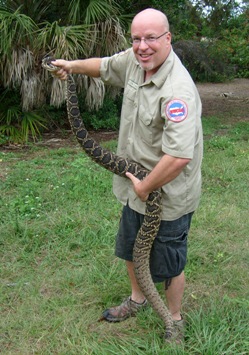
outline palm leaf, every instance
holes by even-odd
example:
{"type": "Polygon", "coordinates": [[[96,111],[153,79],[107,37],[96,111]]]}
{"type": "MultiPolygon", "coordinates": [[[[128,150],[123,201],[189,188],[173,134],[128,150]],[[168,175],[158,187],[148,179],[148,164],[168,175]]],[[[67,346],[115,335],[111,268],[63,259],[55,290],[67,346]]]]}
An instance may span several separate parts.
{"type": "Polygon", "coordinates": [[[44,23],[42,28],[37,32],[38,36],[37,41],[37,47],[41,49],[46,53],[51,53],[57,58],[62,57],[66,59],[74,59],[79,56],[88,56],[89,52],[88,48],[85,43],[90,43],[94,42],[95,33],[93,33],[93,26],[86,25],[68,26],[60,26],[57,21],[51,24],[48,22],[44,23]]]}
{"type": "Polygon", "coordinates": [[[108,55],[112,55],[112,54],[121,50],[127,48],[127,42],[122,28],[118,20],[114,18],[110,18],[103,22],[96,24],[97,29],[98,28],[97,32],[99,35],[97,42],[101,42],[101,46],[96,46],[95,51],[95,55],[99,56],[108,55]]]}
{"type": "Polygon", "coordinates": [[[33,54],[29,48],[23,49],[16,49],[14,48],[11,53],[9,57],[5,56],[2,57],[2,61],[0,63],[0,70],[4,86],[15,87],[16,85],[20,85],[22,80],[26,77],[27,73],[31,71],[34,65],[34,59],[33,54]]]}
{"type": "Polygon", "coordinates": [[[54,78],[52,82],[51,88],[50,105],[57,107],[60,107],[65,100],[65,82],[62,81],[58,79],[54,78]]]}
{"type": "Polygon", "coordinates": [[[103,21],[109,18],[118,15],[119,12],[117,3],[113,1],[99,0],[90,0],[85,12],[84,22],[87,24],[95,23],[103,21]]]}
{"type": "Polygon", "coordinates": [[[105,86],[100,78],[91,78],[84,75],[78,75],[76,81],[77,87],[77,91],[80,92],[84,92],[85,94],[84,93],[85,100],[87,105],[90,110],[96,109],[97,111],[103,104],[103,102],[105,94],[105,86]]]}
{"type": "Polygon", "coordinates": [[[22,110],[25,111],[30,111],[35,107],[40,107],[45,101],[45,97],[42,83],[40,77],[40,76],[35,73],[32,73],[32,75],[23,79],[21,85],[22,106],[22,110]]]}
{"type": "Polygon", "coordinates": [[[48,10],[51,6],[51,4],[48,4],[47,0],[12,0],[10,1],[5,1],[6,5],[5,6],[12,11],[16,11],[17,9],[22,13],[23,13],[29,17],[34,21],[38,23],[42,17],[46,14],[48,10]]]}
{"type": "Polygon", "coordinates": [[[18,124],[21,113],[20,107],[17,105],[13,106],[11,106],[6,110],[1,112],[0,115],[0,122],[4,122],[3,123],[0,127],[0,133],[8,137],[8,141],[16,142],[17,143],[21,142],[21,134],[18,128],[18,124]]]}
{"type": "Polygon", "coordinates": [[[73,24],[78,24],[80,23],[81,13],[81,7],[80,0],[72,0],[69,5],[69,22],[73,24]]]}
{"type": "Polygon", "coordinates": [[[12,125],[9,125],[5,124],[0,126],[0,134],[4,135],[4,136],[8,137],[8,142],[20,143],[23,141],[22,138],[21,134],[18,128],[12,125]]]}
{"type": "Polygon", "coordinates": [[[26,112],[23,116],[21,122],[21,135],[24,141],[27,142],[28,140],[29,134],[31,135],[33,140],[35,141],[40,134],[40,128],[46,128],[45,124],[43,124],[47,121],[39,115],[36,114],[32,112],[26,112]]]}
{"type": "Polygon", "coordinates": [[[5,122],[7,126],[14,125],[17,123],[21,114],[21,111],[19,106],[15,105],[13,106],[11,106],[6,110],[0,113],[0,122],[5,122]]]}
{"type": "Polygon", "coordinates": [[[2,8],[0,10],[0,54],[10,57],[12,52],[13,48],[18,47],[25,47],[30,44],[32,44],[33,33],[37,30],[37,26],[32,19],[25,15],[20,13],[18,8],[13,14],[9,11],[2,8]]]}
{"type": "Polygon", "coordinates": [[[87,24],[93,24],[101,21],[105,21],[106,19],[111,17],[115,17],[119,14],[121,9],[117,2],[110,0],[91,0],[87,1],[77,0],[71,0],[69,7],[69,22],[73,24],[78,24],[82,23],[87,24]]]}

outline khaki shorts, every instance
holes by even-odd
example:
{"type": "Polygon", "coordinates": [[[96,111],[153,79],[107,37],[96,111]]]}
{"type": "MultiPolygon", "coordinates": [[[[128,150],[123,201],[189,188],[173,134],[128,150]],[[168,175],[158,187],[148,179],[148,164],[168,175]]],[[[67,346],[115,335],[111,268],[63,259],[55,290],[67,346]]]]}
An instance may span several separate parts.
{"type": "MultiPolygon", "coordinates": [[[[187,238],[190,227],[192,217],[194,212],[191,212],[173,221],[162,221],[159,230],[152,247],[150,258],[150,269],[153,281],[156,282],[162,282],[179,275],[183,271],[187,261],[187,238]]],[[[143,221],[144,216],[133,210],[127,204],[123,209],[122,216],[120,221],[119,228],[116,239],[116,244],[115,255],[120,258],[128,261],[132,261],[133,250],[135,239],[143,221]]]]}

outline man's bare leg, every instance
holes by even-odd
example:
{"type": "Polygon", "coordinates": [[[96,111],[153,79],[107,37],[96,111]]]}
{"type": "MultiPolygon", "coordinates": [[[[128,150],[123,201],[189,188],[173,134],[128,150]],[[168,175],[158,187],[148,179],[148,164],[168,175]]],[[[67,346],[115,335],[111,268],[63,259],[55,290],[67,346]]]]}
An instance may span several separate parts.
{"type": "Polygon", "coordinates": [[[180,320],[181,318],[181,309],[182,301],[185,285],[185,276],[183,271],[181,274],[171,279],[170,285],[169,286],[165,292],[168,307],[171,314],[172,314],[173,320],[180,320]]]}
{"type": "MultiPolygon", "coordinates": [[[[184,272],[176,277],[172,278],[170,285],[165,292],[166,297],[169,310],[172,315],[173,320],[181,320],[181,305],[184,291],[185,283],[185,279],[184,272]]],[[[142,303],[145,298],[138,285],[137,282],[134,271],[134,264],[130,261],[126,261],[127,269],[131,284],[132,291],[131,296],[132,300],[138,303],[142,303]]]]}
{"type": "Polygon", "coordinates": [[[126,261],[126,264],[129,277],[131,285],[131,299],[136,302],[139,303],[143,303],[145,299],[145,298],[141,290],[140,289],[138,284],[136,278],[134,271],[134,266],[133,262],[129,261],[126,261]]]}

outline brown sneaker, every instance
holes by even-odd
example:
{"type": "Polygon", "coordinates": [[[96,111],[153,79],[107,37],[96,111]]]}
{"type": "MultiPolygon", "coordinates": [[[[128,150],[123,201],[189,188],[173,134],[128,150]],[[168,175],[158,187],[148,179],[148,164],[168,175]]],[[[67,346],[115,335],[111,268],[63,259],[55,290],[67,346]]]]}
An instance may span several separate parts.
{"type": "Polygon", "coordinates": [[[110,308],[104,311],[102,315],[102,320],[105,320],[111,322],[118,322],[123,321],[128,318],[132,316],[135,316],[138,311],[147,307],[148,303],[147,300],[140,304],[132,300],[130,296],[128,298],[124,300],[122,304],[118,306],[110,308]]]}
{"type": "Polygon", "coordinates": [[[185,323],[183,319],[183,318],[180,320],[174,320],[173,323],[173,329],[172,336],[169,338],[165,338],[166,342],[173,344],[173,343],[178,344],[183,344],[184,340],[184,337],[185,323]]]}

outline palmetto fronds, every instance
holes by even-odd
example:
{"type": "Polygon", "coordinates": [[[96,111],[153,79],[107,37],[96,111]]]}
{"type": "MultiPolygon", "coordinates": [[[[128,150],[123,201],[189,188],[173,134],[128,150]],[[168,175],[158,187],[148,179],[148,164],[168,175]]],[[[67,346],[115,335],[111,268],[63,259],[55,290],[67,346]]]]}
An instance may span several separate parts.
{"type": "Polygon", "coordinates": [[[22,107],[23,111],[30,111],[35,107],[40,107],[45,101],[45,95],[42,80],[41,82],[41,77],[35,73],[29,77],[25,77],[22,81],[21,87],[22,107]]]}
{"type": "Polygon", "coordinates": [[[16,48],[14,47],[10,53],[3,55],[0,62],[0,71],[4,87],[11,87],[20,86],[22,82],[33,69],[34,67],[34,59],[32,51],[28,47],[24,49],[25,48],[16,48]]]}
{"type": "Polygon", "coordinates": [[[17,47],[25,47],[32,42],[32,37],[37,28],[37,26],[30,17],[26,16],[27,15],[20,13],[18,9],[12,13],[12,12],[0,7],[0,55],[6,55],[8,58],[11,54],[13,49],[17,47]]]}
{"type": "Polygon", "coordinates": [[[105,87],[102,81],[98,78],[89,78],[86,76],[82,75],[78,75],[77,78],[76,84],[77,84],[78,91],[82,91],[86,92],[85,99],[89,109],[97,109],[97,110],[102,106],[105,93],[105,87]]]}
{"type": "MultiPolygon", "coordinates": [[[[76,83],[78,92],[84,92],[86,103],[89,109],[98,109],[102,106],[105,93],[105,87],[102,81],[98,78],[90,78],[86,76],[82,75],[77,75],[75,78],[76,83]]],[[[56,107],[60,107],[64,103],[66,98],[65,93],[66,89],[65,82],[61,81],[54,77],[50,86],[51,90],[50,95],[50,104],[56,107]]]]}
{"type": "MultiPolygon", "coordinates": [[[[115,1],[109,0],[92,0],[86,1],[72,0],[69,5],[67,25],[65,19],[52,22],[46,21],[35,23],[32,18],[20,12],[24,10],[34,17],[32,10],[28,11],[29,6],[33,6],[34,0],[17,1],[5,1],[6,7],[0,7],[0,79],[3,87],[20,87],[23,110],[29,110],[43,103],[46,95],[51,92],[51,102],[58,107],[64,100],[64,93],[63,84],[53,83],[52,90],[48,89],[49,75],[43,72],[40,66],[40,61],[43,56],[50,55],[56,58],[73,59],[109,55],[126,47],[124,32],[118,19],[119,7],[115,1]]],[[[98,79],[84,80],[78,78],[82,85],[87,91],[86,99],[90,107],[99,107],[103,100],[104,90],[98,79]],[[86,87],[87,82],[90,86],[86,87]]],[[[51,4],[43,0],[37,2],[37,12],[41,11],[40,15],[35,18],[42,18],[50,5],[54,9],[57,4],[51,4]]],[[[61,8],[65,10],[65,3],[61,0],[61,8]]]]}
{"type": "Polygon", "coordinates": [[[57,21],[52,23],[52,24],[48,22],[44,23],[42,28],[37,32],[37,40],[36,45],[38,50],[52,54],[55,58],[73,59],[78,58],[79,54],[81,54],[81,57],[87,57],[89,54],[89,47],[91,48],[94,42],[96,37],[95,31],[93,25],[60,26],[60,25],[57,21]]]}
{"type": "MultiPolygon", "coordinates": [[[[71,0],[69,4],[64,0],[56,0],[52,2],[45,0],[6,0],[0,2],[0,89],[8,88],[20,91],[21,102],[17,106],[7,107],[0,109],[1,120],[0,131],[5,134],[15,136],[17,140],[26,139],[29,131],[33,138],[44,124],[41,117],[29,112],[43,105],[49,96],[51,105],[58,107],[65,101],[65,92],[64,83],[52,78],[50,74],[41,68],[41,59],[46,55],[70,60],[98,56],[105,56],[124,49],[126,45],[124,31],[119,20],[120,9],[115,0],[71,0]],[[20,117],[26,117],[22,121],[23,126],[20,125],[20,117]],[[21,132],[17,133],[17,127],[22,127],[21,132]],[[3,121],[11,117],[7,123],[3,121]],[[18,112],[13,108],[18,106],[18,112]]],[[[76,79],[78,90],[84,91],[84,96],[89,107],[97,109],[101,107],[106,89],[100,79],[90,79],[79,75],[76,79]]]]}
{"type": "Polygon", "coordinates": [[[102,45],[95,46],[95,55],[98,56],[106,55],[110,55],[123,49],[127,48],[127,42],[124,35],[124,31],[123,31],[119,21],[114,18],[110,18],[103,22],[99,23],[95,25],[96,33],[98,33],[97,44],[102,43],[102,45]]]}
{"type": "Polygon", "coordinates": [[[83,0],[71,0],[69,7],[69,21],[74,24],[79,23],[91,24],[103,22],[107,19],[111,17],[116,18],[120,13],[120,8],[117,2],[113,0],[87,0],[89,1],[83,0]]]}

